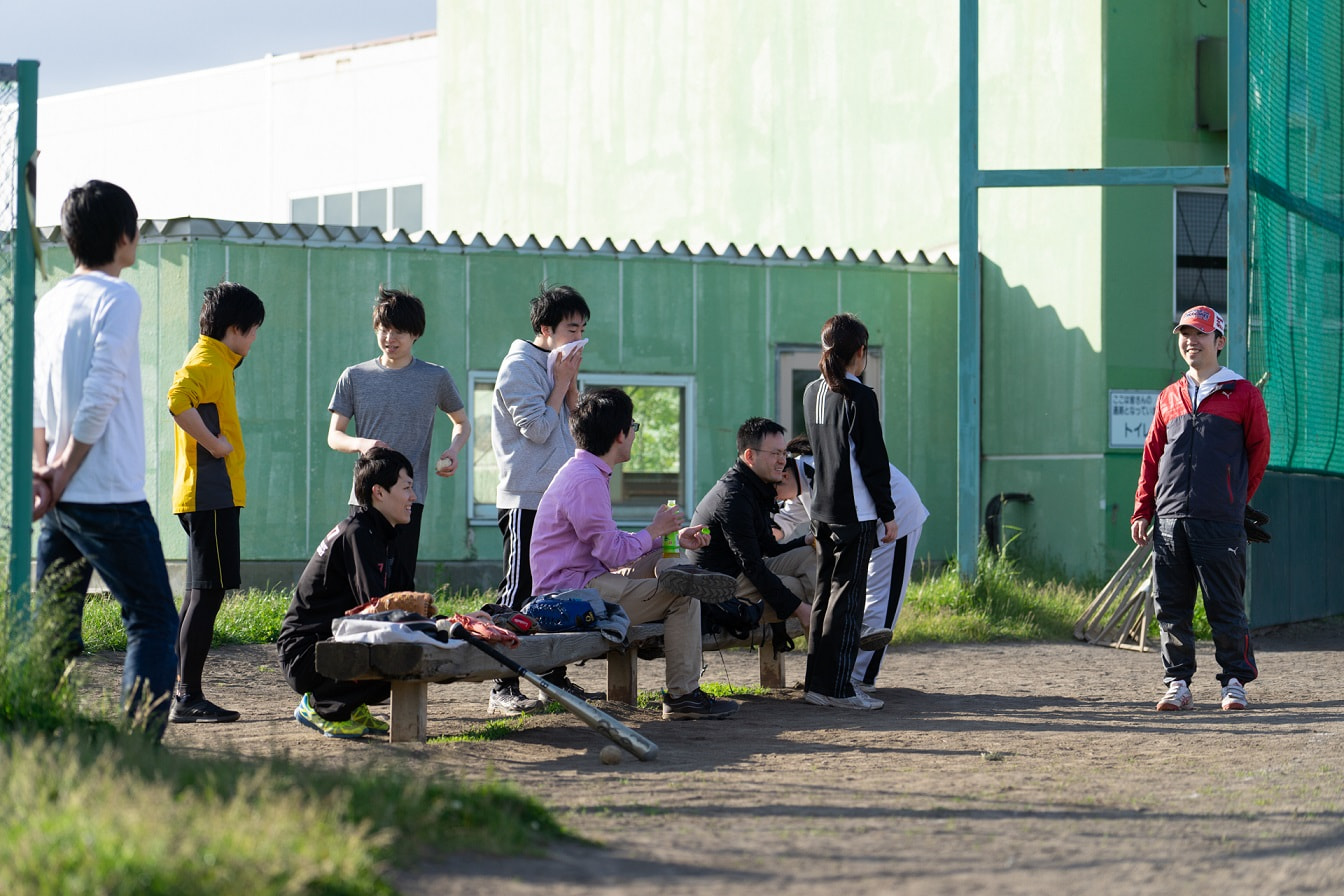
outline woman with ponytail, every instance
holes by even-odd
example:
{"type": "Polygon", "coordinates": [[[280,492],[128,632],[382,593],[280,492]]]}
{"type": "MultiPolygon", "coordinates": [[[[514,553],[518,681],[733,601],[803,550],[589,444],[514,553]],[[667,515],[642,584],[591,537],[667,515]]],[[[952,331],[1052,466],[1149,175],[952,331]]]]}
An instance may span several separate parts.
{"type": "Polygon", "coordinates": [[[830,318],[822,328],[821,377],[807,386],[804,393],[804,417],[815,460],[811,517],[821,554],[816,598],[813,605],[804,698],[812,704],[863,710],[881,710],[883,702],[853,687],[851,677],[859,650],[869,559],[877,542],[892,543],[897,536],[888,460],[875,393],[859,379],[867,363],[868,331],[856,316],[843,313],[830,318]]]}

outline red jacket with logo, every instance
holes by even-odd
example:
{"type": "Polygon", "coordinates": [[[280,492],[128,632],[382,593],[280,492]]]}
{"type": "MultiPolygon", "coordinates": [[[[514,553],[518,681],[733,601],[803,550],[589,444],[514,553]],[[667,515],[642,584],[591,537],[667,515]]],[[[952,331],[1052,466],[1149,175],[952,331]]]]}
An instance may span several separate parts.
{"type": "Polygon", "coordinates": [[[1146,438],[1132,521],[1159,517],[1190,518],[1243,524],[1246,505],[1261,483],[1270,453],[1270,437],[1266,410],[1261,393],[1253,384],[1225,369],[1224,377],[1195,409],[1191,404],[1186,376],[1164,389],[1159,396],[1153,421],[1146,438]]]}

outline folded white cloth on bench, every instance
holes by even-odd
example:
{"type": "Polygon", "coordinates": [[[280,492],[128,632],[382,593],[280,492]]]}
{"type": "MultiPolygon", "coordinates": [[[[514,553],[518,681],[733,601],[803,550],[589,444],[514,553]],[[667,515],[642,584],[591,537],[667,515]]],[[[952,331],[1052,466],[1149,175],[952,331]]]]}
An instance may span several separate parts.
{"type": "Polygon", "coordinates": [[[363,618],[357,615],[332,620],[332,639],[341,642],[376,644],[410,643],[443,649],[457,648],[467,646],[465,641],[454,639],[443,641],[406,623],[393,622],[363,618]]]}

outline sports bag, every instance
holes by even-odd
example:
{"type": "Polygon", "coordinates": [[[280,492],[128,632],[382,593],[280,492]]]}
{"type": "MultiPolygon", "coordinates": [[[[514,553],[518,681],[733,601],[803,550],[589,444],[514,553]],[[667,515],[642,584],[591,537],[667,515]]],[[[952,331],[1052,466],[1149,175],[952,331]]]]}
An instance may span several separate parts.
{"type": "Polygon", "coordinates": [[[624,643],[629,626],[629,617],[619,605],[603,601],[595,588],[573,589],[535,597],[521,609],[524,614],[536,620],[542,632],[568,632],[597,631],[613,643],[624,643]]]}
{"type": "Polygon", "coordinates": [[[701,603],[702,634],[716,635],[725,634],[739,640],[746,640],[759,627],[763,611],[761,604],[735,597],[718,604],[701,603]]]}

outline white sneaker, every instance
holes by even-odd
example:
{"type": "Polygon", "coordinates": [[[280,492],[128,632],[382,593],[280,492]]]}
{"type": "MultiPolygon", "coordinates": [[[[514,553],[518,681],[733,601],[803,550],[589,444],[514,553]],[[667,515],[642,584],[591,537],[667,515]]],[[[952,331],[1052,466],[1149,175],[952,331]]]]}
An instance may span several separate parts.
{"type": "Polygon", "coordinates": [[[877,689],[876,685],[866,683],[862,678],[851,678],[851,684],[857,693],[860,692],[870,695],[874,694],[877,689]]]}
{"type": "Polygon", "coordinates": [[[1231,677],[1221,691],[1221,707],[1223,711],[1243,710],[1247,709],[1247,700],[1244,687],[1238,679],[1231,677]]]}
{"type": "Polygon", "coordinates": [[[805,694],[805,701],[815,705],[866,711],[870,711],[882,709],[884,705],[883,701],[870,696],[858,690],[853,697],[833,697],[809,691],[805,694]]]}
{"type": "Polygon", "coordinates": [[[1157,711],[1171,711],[1188,710],[1193,708],[1193,701],[1191,693],[1186,682],[1182,680],[1175,680],[1170,683],[1165,694],[1156,705],[1157,711]]]}

